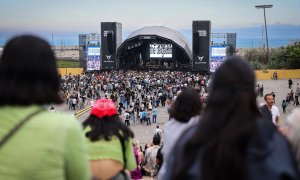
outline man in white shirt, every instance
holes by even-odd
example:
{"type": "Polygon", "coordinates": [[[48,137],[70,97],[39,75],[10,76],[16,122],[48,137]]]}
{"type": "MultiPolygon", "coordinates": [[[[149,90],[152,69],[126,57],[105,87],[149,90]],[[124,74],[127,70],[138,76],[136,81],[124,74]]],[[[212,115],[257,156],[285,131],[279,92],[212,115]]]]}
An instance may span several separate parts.
{"type": "Polygon", "coordinates": [[[156,135],[160,137],[161,137],[162,133],[161,128],[160,130],[159,126],[156,126],[156,130],[154,131],[154,135],[156,135]]]}
{"type": "Polygon", "coordinates": [[[279,127],[280,125],[279,115],[280,116],[279,110],[277,106],[273,105],[271,109],[272,117],[272,121],[275,125],[279,127]]]}
{"type": "Polygon", "coordinates": [[[129,115],[128,111],[127,109],[123,115],[123,117],[125,121],[125,125],[130,126],[130,120],[129,122],[130,118],[130,113],[129,115]]]}
{"type": "Polygon", "coordinates": [[[264,98],[266,103],[265,105],[260,106],[260,108],[259,108],[262,113],[268,120],[273,120],[271,121],[275,124],[273,125],[279,126],[280,123],[279,118],[280,114],[279,113],[278,107],[275,106],[274,103],[273,95],[271,94],[266,94],[264,98]]]}

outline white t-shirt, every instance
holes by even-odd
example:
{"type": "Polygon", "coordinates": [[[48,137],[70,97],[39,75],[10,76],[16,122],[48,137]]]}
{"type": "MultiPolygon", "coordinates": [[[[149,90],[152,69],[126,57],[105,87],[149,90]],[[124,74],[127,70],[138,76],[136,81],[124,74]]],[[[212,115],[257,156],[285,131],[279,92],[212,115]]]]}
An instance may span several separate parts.
{"type": "Polygon", "coordinates": [[[90,100],[90,104],[92,108],[94,104],[94,100],[90,100]]]}
{"type": "Polygon", "coordinates": [[[77,101],[74,97],[72,100],[72,104],[76,104],[77,102],[77,101]]]}
{"type": "Polygon", "coordinates": [[[276,120],[275,122],[277,115],[278,117],[278,119],[280,115],[278,107],[277,108],[274,104],[271,109],[272,115],[272,121],[277,127],[276,120]]]}
{"type": "Polygon", "coordinates": [[[141,90],[141,85],[137,85],[138,90],[141,90]]]}
{"type": "Polygon", "coordinates": [[[161,136],[161,130],[158,128],[156,128],[155,132],[154,130],[154,135],[159,134],[157,135],[161,136]]]}
{"type": "Polygon", "coordinates": [[[149,102],[148,109],[151,109],[152,111],[152,107],[153,108],[151,104],[149,102]]]}
{"type": "Polygon", "coordinates": [[[129,120],[130,116],[131,115],[127,112],[126,111],[123,115],[123,119],[125,120],[129,120]]]}

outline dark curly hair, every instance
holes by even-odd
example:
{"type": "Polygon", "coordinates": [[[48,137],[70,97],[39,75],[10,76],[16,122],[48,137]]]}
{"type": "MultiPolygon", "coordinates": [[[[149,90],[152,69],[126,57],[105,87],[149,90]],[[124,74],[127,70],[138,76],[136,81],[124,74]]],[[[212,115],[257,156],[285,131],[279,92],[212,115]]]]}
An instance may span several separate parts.
{"type": "Polygon", "coordinates": [[[125,140],[129,139],[134,137],[134,133],[121,121],[118,115],[115,115],[110,117],[106,116],[102,118],[101,119],[93,115],[90,115],[83,123],[83,127],[85,128],[90,125],[91,129],[92,130],[86,133],[86,137],[90,139],[92,142],[97,141],[103,139],[108,140],[106,141],[111,140],[111,136],[116,136],[125,140]]]}
{"type": "Polygon", "coordinates": [[[200,100],[200,97],[196,90],[188,88],[185,88],[178,96],[175,101],[170,110],[170,117],[176,119],[177,121],[184,122],[184,123],[189,121],[190,118],[201,113],[202,108],[202,104],[200,100]]]}

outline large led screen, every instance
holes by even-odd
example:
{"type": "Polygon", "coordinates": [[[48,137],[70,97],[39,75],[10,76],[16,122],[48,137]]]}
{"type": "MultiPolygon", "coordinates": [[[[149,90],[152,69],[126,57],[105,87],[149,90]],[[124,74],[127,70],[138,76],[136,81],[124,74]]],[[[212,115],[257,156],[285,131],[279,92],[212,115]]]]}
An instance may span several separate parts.
{"type": "Polygon", "coordinates": [[[95,61],[91,60],[93,61],[87,61],[87,70],[90,71],[96,70],[100,70],[100,66],[101,67],[100,61],[95,61]]]}
{"type": "Polygon", "coordinates": [[[98,56],[87,56],[87,70],[89,71],[96,70],[100,70],[101,66],[100,56],[96,55],[98,56]]]}
{"type": "Polygon", "coordinates": [[[90,56],[100,56],[100,47],[88,47],[87,55],[90,56]]]}
{"type": "Polygon", "coordinates": [[[211,57],[225,57],[226,55],[226,47],[211,47],[211,57]]]}
{"type": "Polygon", "coordinates": [[[150,58],[172,58],[172,44],[150,44],[150,58]]]}
{"type": "Polygon", "coordinates": [[[226,47],[222,46],[212,46],[211,49],[211,55],[210,66],[210,70],[211,72],[215,72],[218,67],[223,63],[226,57],[226,47]]]}

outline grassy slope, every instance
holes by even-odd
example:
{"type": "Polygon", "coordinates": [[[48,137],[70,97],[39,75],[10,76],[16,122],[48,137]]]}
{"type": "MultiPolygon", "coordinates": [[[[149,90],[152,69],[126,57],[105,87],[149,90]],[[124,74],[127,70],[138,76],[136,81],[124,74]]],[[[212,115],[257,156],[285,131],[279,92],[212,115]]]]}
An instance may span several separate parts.
{"type": "Polygon", "coordinates": [[[57,60],[57,67],[60,68],[78,68],[80,67],[79,62],[78,60],[57,60]]]}

